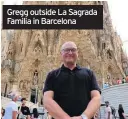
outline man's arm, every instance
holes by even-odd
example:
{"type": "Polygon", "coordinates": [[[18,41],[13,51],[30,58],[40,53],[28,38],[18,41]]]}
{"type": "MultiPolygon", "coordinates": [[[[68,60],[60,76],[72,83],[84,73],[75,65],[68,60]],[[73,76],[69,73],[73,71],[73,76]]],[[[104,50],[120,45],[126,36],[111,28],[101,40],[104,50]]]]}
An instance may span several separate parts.
{"type": "Polygon", "coordinates": [[[110,112],[108,112],[108,119],[110,119],[110,112]]]}
{"type": "Polygon", "coordinates": [[[122,114],[124,118],[125,119],[126,119],[126,115],[124,114],[124,110],[122,110],[122,114]]]}
{"type": "Polygon", "coordinates": [[[52,91],[48,91],[44,92],[43,103],[44,101],[44,107],[46,108],[50,115],[56,119],[71,119],[71,118],[68,114],[64,112],[60,106],[53,100],[54,92],[52,91]]]}
{"type": "Polygon", "coordinates": [[[28,107],[27,108],[28,112],[27,117],[27,119],[30,119],[30,111],[28,107]]]}
{"type": "Polygon", "coordinates": [[[83,113],[84,114],[89,118],[87,119],[90,119],[94,116],[96,112],[100,107],[100,101],[101,97],[99,91],[95,90],[94,90],[92,91],[91,92],[91,100],[88,105],[86,109],[83,113]]]}
{"type": "Polygon", "coordinates": [[[12,119],[17,119],[18,109],[18,107],[15,103],[12,107],[12,111],[13,109],[12,114],[12,119]]]}
{"type": "Polygon", "coordinates": [[[12,119],[17,119],[17,111],[13,111],[12,114],[12,119]]]}
{"type": "Polygon", "coordinates": [[[125,119],[126,119],[126,117],[124,113],[122,113],[122,114],[124,118],[125,119]]]}

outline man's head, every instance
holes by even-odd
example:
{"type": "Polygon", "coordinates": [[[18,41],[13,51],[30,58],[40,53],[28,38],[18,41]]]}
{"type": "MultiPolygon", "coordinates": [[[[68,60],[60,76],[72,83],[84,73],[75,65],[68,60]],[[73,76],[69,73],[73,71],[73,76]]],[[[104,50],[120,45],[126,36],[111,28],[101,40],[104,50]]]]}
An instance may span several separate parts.
{"type": "Polygon", "coordinates": [[[18,93],[16,92],[12,92],[9,94],[11,98],[14,102],[18,101],[19,97],[20,97],[18,93]]]}
{"type": "Polygon", "coordinates": [[[75,43],[70,41],[69,41],[67,42],[66,42],[62,45],[61,50],[61,54],[62,60],[64,64],[71,65],[75,64],[78,57],[77,47],[75,43]]]}
{"type": "Polygon", "coordinates": [[[26,98],[22,98],[21,101],[23,106],[24,105],[26,104],[26,98]]]}
{"type": "Polygon", "coordinates": [[[107,100],[105,103],[106,107],[110,106],[109,105],[109,102],[107,100]]]}

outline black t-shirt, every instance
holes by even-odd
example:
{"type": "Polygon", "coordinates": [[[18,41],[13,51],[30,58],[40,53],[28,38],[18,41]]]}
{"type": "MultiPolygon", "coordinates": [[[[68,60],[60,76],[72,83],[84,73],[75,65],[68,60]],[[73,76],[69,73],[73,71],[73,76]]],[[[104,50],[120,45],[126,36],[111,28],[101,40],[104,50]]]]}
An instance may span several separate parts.
{"type": "Polygon", "coordinates": [[[23,114],[24,115],[30,115],[30,111],[28,107],[26,106],[21,106],[21,111],[23,114]]]}
{"type": "Polygon", "coordinates": [[[124,116],[121,114],[125,112],[124,111],[121,107],[118,111],[119,117],[122,119],[124,119],[124,116]]]}
{"type": "Polygon", "coordinates": [[[95,77],[92,71],[86,68],[81,68],[81,67],[77,65],[73,70],[71,70],[67,68],[63,65],[61,65],[63,66],[59,69],[51,71],[48,75],[46,79],[44,88],[43,92],[50,91],[50,90],[54,91],[54,99],[65,112],[72,117],[73,116],[77,116],[81,115],[86,108],[88,104],[91,99],[91,91],[94,90],[99,90],[99,88],[95,77]],[[57,72],[59,72],[59,76],[58,74],[57,72]]]}

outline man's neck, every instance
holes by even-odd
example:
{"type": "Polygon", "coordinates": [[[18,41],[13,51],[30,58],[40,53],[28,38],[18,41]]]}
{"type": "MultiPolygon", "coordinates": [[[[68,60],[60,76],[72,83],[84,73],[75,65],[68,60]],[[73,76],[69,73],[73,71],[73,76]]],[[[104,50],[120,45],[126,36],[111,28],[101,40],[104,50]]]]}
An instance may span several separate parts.
{"type": "Polygon", "coordinates": [[[12,101],[16,103],[16,100],[12,100],[12,101]]]}
{"type": "Polygon", "coordinates": [[[70,69],[71,70],[72,70],[76,67],[76,63],[74,64],[64,64],[64,66],[70,69]]]}
{"type": "Polygon", "coordinates": [[[22,104],[22,107],[25,107],[25,104],[22,104]]]}

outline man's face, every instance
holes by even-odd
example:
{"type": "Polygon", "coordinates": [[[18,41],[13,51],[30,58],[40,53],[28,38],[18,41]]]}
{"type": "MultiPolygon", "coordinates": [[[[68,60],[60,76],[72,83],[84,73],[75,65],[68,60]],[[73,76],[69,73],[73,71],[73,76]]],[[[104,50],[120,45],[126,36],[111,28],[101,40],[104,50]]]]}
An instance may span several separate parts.
{"type": "Polygon", "coordinates": [[[19,97],[20,96],[16,96],[16,101],[18,101],[19,97]]]}
{"type": "Polygon", "coordinates": [[[78,54],[76,45],[73,43],[67,43],[62,46],[61,53],[62,61],[67,64],[75,64],[78,57],[78,54]]]}
{"type": "Polygon", "coordinates": [[[16,95],[15,96],[13,99],[13,101],[16,101],[14,102],[18,101],[19,97],[20,96],[16,95]]]}
{"type": "Polygon", "coordinates": [[[23,104],[25,105],[26,104],[26,100],[23,100],[22,103],[23,104]]]}
{"type": "Polygon", "coordinates": [[[109,104],[109,103],[105,103],[106,105],[107,108],[109,104]]]}

